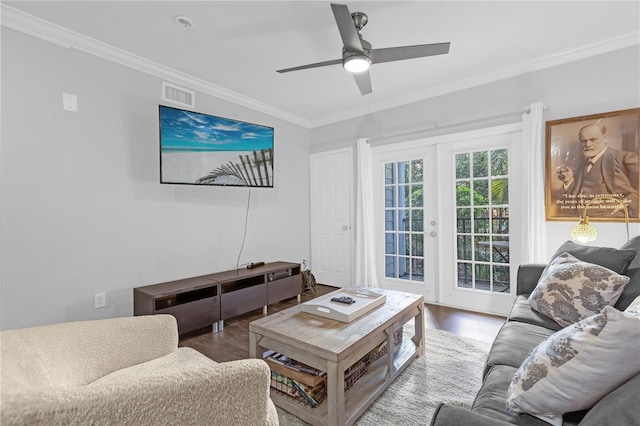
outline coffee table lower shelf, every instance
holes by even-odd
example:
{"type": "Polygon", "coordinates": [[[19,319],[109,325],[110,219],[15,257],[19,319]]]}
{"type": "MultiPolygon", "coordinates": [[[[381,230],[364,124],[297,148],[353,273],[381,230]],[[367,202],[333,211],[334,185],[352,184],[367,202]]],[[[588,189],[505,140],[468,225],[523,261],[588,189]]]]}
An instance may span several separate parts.
{"type": "MultiPolygon", "coordinates": [[[[344,392],[346,425],[352,425],[386,389],[406,368],[418,355],[418,346],[412,339],[403,339],[401,344],[392,351],[393,363],[390,371],[389,366],[389,352],[374,362],[367,368],[367,372],[349,389],[344,392]]],[[[276,390],[271,389],[271,397],[274,403],[281,408],[313,425],[318,426],[332,424],[336,419],[328,419],[328,400],[324,400],[316,407],[312,407],[301,402],[276,390]]]]}
{"type": "MultiPolygon", "coordinates": [[[[358,319],[346,323],[303,312],[298,305],[249,323],[249,339],[250,357],[260,357],[268,350],[272,350],[308,366],[326,372],[327,384],[326,397],[315,407],[308,406],[273,389],[270,393],[276,405],[315,426],[335,426],[352,425],[414,359],[424,355],[424,298],[420,295],[384,289],[376,289],[386,295],[386,302],[358,319]],[[348,389],[344,389],[346,371],[383,342],[387,342],[387,352],[368,366],[366,373],[348,389]],[[405,336],[400,344],[394,343],[394,335],[408,324],[414,325],[413,337],[405,336]]],[[[341,289],[327,295],[338,294],[341,289]]]]}

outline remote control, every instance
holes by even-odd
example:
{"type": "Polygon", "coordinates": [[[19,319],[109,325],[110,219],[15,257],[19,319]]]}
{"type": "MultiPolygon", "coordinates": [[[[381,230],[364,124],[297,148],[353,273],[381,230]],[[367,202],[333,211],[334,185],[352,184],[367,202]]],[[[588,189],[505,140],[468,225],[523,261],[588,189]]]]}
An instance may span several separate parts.
{"type": "Polygon", "coordinates": [[[350,305],[356,302],[356,300],[350,297],[344,296],[340,296],[342,297],[335,297],[331,298],[331,301],[350,305]]]}

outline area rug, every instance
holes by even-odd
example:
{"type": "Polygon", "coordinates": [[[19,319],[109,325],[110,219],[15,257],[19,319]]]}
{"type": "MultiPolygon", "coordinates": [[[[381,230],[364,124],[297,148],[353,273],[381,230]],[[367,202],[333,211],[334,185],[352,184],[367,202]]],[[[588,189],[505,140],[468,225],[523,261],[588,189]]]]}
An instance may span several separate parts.
{"type": "MultiPolygon", "coordinates": [[[[490,346],[489,344],[457,336],[444,331],[425,329],[425,355],[413,361],[407,368],[369,408],[356,422],[356,426],[377,426],[391,424],[400,424],[404,426],[421,425],[428,425],[438,405],[442,402],[459,407],[470,408],[475,396],[481,385],[481,375],[490,346]]],[[[308,423],[277,407],[281,426],[304,426],[308,423]]]]}

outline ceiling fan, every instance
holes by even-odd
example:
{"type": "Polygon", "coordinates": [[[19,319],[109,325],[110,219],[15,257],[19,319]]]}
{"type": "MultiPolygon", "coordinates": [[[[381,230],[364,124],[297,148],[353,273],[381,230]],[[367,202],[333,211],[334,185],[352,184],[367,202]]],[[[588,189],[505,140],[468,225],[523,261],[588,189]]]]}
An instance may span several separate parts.
{"type": "Polygon", "coordinates": [[[279,70],[277,72],[282,73],[339,64],[352,74],[363,96],[372,92],[369,67],[374,64],[444,54],[449,52],[450,42],[441,43],[405,46],[389,48],[373,49],[370,43],[363,39],[360,31],[368,21],[367,15],[361,12],[350,13],[346,5],[332,3],[331,7],[343,42],[342,58],[279,70]]]}

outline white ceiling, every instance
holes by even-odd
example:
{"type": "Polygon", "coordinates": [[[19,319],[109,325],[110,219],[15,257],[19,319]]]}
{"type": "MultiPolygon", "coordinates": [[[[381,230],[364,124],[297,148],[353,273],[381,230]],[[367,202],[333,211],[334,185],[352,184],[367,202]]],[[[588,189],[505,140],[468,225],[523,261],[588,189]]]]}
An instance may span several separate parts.
{"type": "Polygon", "coordinates": [[[351,75],[338,65],[283,74],[276,73],[277,69],[340,58],[343,45],[328,1],[3,1],[2,25],[66,45],[85,50],[189,86],[309,127],[321,125],[602,53],[640,44],[640,2],[636,1],[495,1],[334,1],[348,5],[351,12],[360,11],[368,14],[369,20],[361,35],[376,48],[451,41],[450,54],[374,65],[371,70],[373,93],[362,97],[351,75]],[[188,31],[176,25],[173,18],[177,15],[189,16],[196,24],[188,31]]]}

